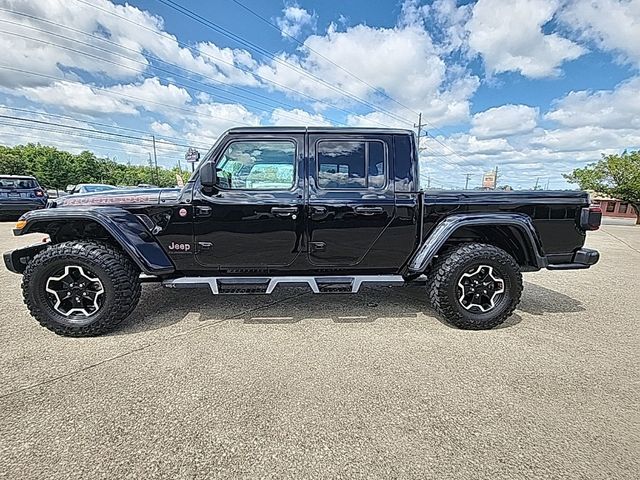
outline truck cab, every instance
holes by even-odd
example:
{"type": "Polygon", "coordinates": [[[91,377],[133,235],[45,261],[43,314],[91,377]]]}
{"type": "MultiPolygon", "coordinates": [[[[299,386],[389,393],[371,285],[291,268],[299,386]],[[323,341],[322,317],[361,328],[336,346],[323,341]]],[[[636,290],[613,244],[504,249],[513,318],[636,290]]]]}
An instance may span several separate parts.
{"type": "Polygon", "coordinates": [[[418,205],[417,162],[412,159],[415,149],[411,132],[402,130],[306,128],[245,128],[230,130],[204,159],[190,184],[191,207],[193,214],[193,249],[197,266],[226,273],[241,269],[258,273],[309,271],[375,271],[379,273],[397,272],[413,248],[417,238],[416,217],[418,205]]]}

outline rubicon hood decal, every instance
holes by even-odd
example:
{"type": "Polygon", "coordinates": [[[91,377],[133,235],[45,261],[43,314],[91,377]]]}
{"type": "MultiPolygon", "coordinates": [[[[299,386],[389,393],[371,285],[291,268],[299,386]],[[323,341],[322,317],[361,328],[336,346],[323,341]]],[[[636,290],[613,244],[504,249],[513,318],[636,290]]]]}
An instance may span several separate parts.
{"type": "Polygon", "coordinates": [[[76,194],[63,197],[57,199],[52,202],[56,206],[62,207],[67,206],[109,206],[132,205],[156,205],[162,201],[162,203],[175,201],[180,193],[181,189],[171,188],[158,188],[154,189],[118,190],[113,191],[87,194],[76,194]]]}
{"type": "Polygon", "coordinates": [[[102,205],[143,204],[155,204],[158,200],[158,193],[153,194],[137,194],[105,195],[100,195],[74,196],[69,198],[65,198],[58,202],[58,206],[102,205]]]}

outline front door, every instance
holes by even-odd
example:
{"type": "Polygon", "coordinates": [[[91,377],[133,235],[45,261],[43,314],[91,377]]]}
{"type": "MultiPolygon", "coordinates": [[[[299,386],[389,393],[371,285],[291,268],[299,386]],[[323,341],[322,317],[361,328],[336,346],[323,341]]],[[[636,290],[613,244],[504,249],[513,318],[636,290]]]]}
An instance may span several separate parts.
{"type": "Polygon", "coordinates": [[[234,139],[232,135],[213,160],[217,169],[217,185],[212,194],[208,195],[196,189],[194,199],[196,259],[201,265],[231,270],[264,273],[271,268],[281,268],[291,264],[300,253],[304,231],[303,198],[304,184],[303,173],[304,134],[280,135],[274,137],[242,134],[234,139]]]}
{"type": "Polygon", "coordinates": [[[395,215],[394,183],[388,180],[391,169],[392,136],[342,135],[309,133],[309,194],[308,199],[309,221],[309,249],[308,256],[310,263],[319,266],[356,266],[364,268],[380,266],[380,257],[388,254],[380,241],[395,215]],[[370,265],[367,259],[373,256],[378,258],[376,265],[370,265]]]}

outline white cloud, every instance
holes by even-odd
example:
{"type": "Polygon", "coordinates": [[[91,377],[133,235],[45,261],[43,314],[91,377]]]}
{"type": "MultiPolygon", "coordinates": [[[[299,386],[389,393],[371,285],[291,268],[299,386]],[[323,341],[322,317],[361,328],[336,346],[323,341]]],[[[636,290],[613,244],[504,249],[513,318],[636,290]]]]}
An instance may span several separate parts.
{"type": "Polygon", "coordinates": [[[59,81],[47,86],[27,87],[14,90],[11,94],[24,96],[30,100],[42,104],[54,105],[69,111],[90,114],[138,114],[139,107],[149,111],[166,113],[166,106],[181,107],[191,100],[189,93],[185,90],[172,85],[163,85],[156,77],[136,84],[115,85],[105,88],[75,82],[59,81]]]}
{"type": "Polygon", "coordinates": [[[640,132],[635,129],[620,129],[616,130],[604,128],[597,126],[582,126],[575,128],[544,130],[531,140],[531,145],[545,147],[555,152],[573,152],[595,154],[594,159],[599,157],[600,153],[610,153],[640,146],[640,132]]]}
{"type": "Polygon", "coordinates": [[[41,104],[55,105],[69,111],[94,114],[98,115],[110,113],[137,114],[137,110],[134,106],[122,99],[108,94],[89,85],[76,82],[59,81],[51,85],[21,88],[11,93],[23,96],[32,101],[41,104]]]}
{"type": "MultiPolygon", "coordinates": [[[[210,42],[195,45],[194,51],[180,46],[176,37],[165,32],[162,19],[128,4],[118,5],[106,0],[92,0],[91,5],[73,1],[55,0],[36,2],[29,0],[5,0],[1,2],[23,16],[0,12],[0,18],[23,26],[3,23],[2,28],[12,33],[35,38],[31,40],[10,34],[0,35],[0,48],[3,52],[3,63],[19,69],[57,77],[69,77],[69,68],[96,74],[101,74],[120,81],[136,79],[138,75],[151,67],[146,52],[195,74],[205,76],[204,81],[214,80],[219,82],[249,85],[258,85],[257,81],[251,74],[243,72],[234,66],[245,68],[254,66],[251,55],[243,50],[219,48],[210,42]],[[24,15],[45,19],[49,23],[44,23],[24,15]],[[79,32],[85,32],[93,36],[85,35],[79,32]]],[[[0,73],[0,85],[6,87],[50,84],[53,80],[18,72],[4,71],[0,73]]]]}
{"type": "Polygon", "coordinates": [[[596,1],[570,0],[560,13],[559,18],[569,28],[579,33],[583,39],[592,41],[601,49],[615,53],[621,61],[631,63],[640,69],[640,0],[600,0],[596,1]]]}
{"type": "Polygon", "coordinates": [[[531,78],[539,78],[559,75],[562,62],[574,60],[585,53],[585,48],[555,33],[545,34],[542,29],[553,17],[559,5],[558,0],[513,0],[507,4],[502,0],[479,0],[473,8],[472,17],[467,24],[470,49],[482,56],[488,74],[514,71],[531,78]]]}
{"type": "Polygon", "coordinates": [[[270,119],[270,124],[278,126],[330,126],[332,123],[319,114],[312,114],[300,109],[287,110],[280,108],[275,108],[271,114],[270,119]]]}
{"type": "Polygon", "coordinates": [[[317,19],[315,12],[311,13],[295,4],[284,7],[282,11],[283,15],[277,18],[276,22],[281,31],[284,38],[292,37],[296,38],[306,29],[315,30],[317,19]]]}
{"type": "Polygon", "coordinates": [[[466,44],[468,33],[464,27],[470,16],[473,5],[469,4],[457,6],[457,0],[436,0],[421,6],[419,0],[405,0],[402,5],[402,9],[399,24],[406,27],[419,25],[424,27],[435,41],[438,52],[448,54],[456,50],[467,50],[466,44]]]}
{"type": "Polygon", "coordinates": [[[176,132],[170,124],[156,121],[153,121],[150,126],[150,129],[154,132],[160,135],[169,136],[175,136],[176,132]]]}
{"type": "Polygon", "coordinates": [[[584,91],[571,92],[555,103],[553,109],[544,117],[568,127],[597,126],[610,129],[640,128],[640,77],[633,77],[619,84],[614,90],[584,91]]]}
{"type": "Polygon", "coordinates": [[[222,133],[230,128],[240,126],[256,126],[260,124],[260,118],[242,105],[210,102],[198,104],[194,109],[195,115],[184,118],[184,126],[181,130],[184,137],[195,144],[212,144],[222,133]]]}
{"type": "Polygon", "coordinates": [[[524,105],[515,105],[510,104],[497,107],[475,114],[472,119],[470,133],[480,138],[493,138],[510,136],[530,132],[537,126],[538,109],[524,105]]]}
{"type": "Polygon", "coordinates": [[[132,101],[150,111],[163,112],[165,107],[182,107],[191,101],[191,95],[183,88],[178,87],[172,84],[162,84],[158,78],[152,78],[146,79],[141,83],[137,84],[115,85],[108,88],[108,91],[125,95],[129,97],[136,97],[132,101]]]}
{"type": "MultiPolygon", "coordinates": [[[[401,26],[393,28],[375,28],[364,25],[358,25],[339,32],[333,24],[324,35],[313,35],[307,38],[299,54],[281,54],[280,61],[262,65],[257,70],[260,75],[319,99],[345,107],[371,111],[372,107],[352,98],[356,97],[376,106],[378,112],[383,109],[406,120],[400,122],[406,127],[417,121],[415,111],[420,111],[435,124],[453,123],[468,118],[468,102],[478,85],[478,78],[455,66],[449,67],[439,55],[427,31],[417,25],[401,26]],[[299,71],[303,69],[325,81],[325,85],[299,71]],[[298,70],[290,68],[285,62],[295,65],[298,70]]],[[[357,116],[360,120],[374,117],[363,114],[357,116]]],[[[385,116],[375,112],[372,116],[385,116]]]]}

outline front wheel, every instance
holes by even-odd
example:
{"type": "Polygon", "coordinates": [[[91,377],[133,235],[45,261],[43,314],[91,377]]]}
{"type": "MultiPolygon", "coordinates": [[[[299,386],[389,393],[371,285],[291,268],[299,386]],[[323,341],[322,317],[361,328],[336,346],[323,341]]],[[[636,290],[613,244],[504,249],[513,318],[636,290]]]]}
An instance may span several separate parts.
{"type": "Polygon", "coordinates": [[[25,270],[22,285],[24,300],[32,316],[43,326],[59,335],[68,336],[93,336],[107,332],[127,317],[137,305],[141,292],[141,287],[138,269],[122,251],[106,243],[91,241],[78,241],[56,244],[44,250],[34,257],[25,270]]]}
{"type": "Polygon", "coordinates": [[[436,311],[448,322],[462,329],[480,330],[493,328],[501,324],[512,314],[520,300],[522,289],[522,277],[518,265],[511,255],[499,248],[492,245],[472,243],[463,245],[440,255],[434,265],[429,293],[431,302],[436,311]]]}

